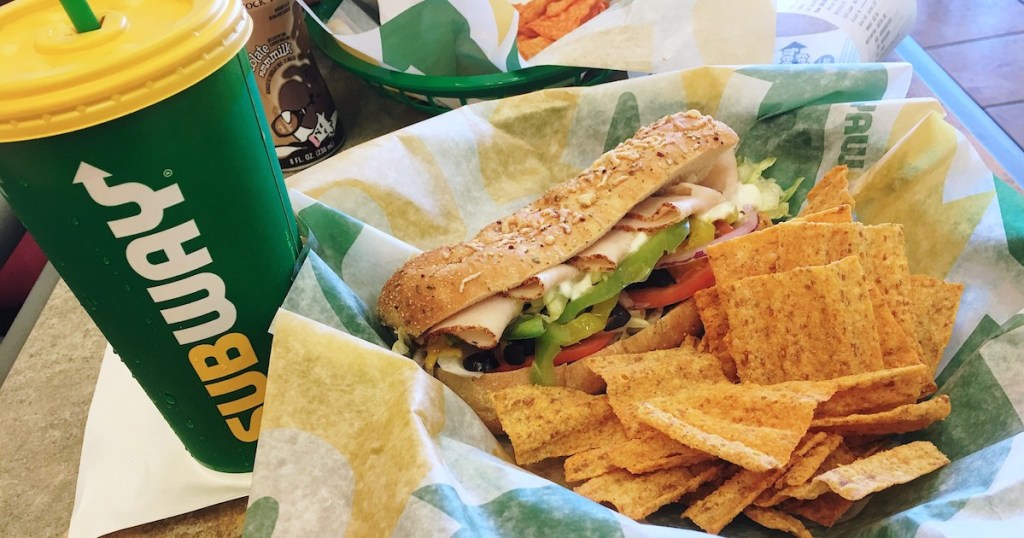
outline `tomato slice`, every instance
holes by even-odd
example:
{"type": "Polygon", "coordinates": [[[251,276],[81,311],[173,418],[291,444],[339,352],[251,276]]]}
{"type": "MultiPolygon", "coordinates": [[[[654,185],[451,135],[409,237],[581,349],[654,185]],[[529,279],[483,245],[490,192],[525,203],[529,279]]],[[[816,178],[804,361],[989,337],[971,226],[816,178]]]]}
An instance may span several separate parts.
{"type": "Polygon", "coordinates": [[[575,361],[589,356],[610,345],[616,333],[612,332],[599,332],[575,344],[563,348],[554,358],[554,365],[560,365],[575,361]]]}
{"type": "MultiPolygon", "coordinates": [[[[575,344],[565,347],[555,356],[553,361],[556,366],[572,362],[586,357],[595,353],[611,344],[616,334],[615,332],[599,332],[575,344]]],[[[499,367],[489,372],[503,372],[516,370],[532,366],[533,360],[533,356],[528,356],[522,365],[512,365],[501,361],[499,367]]]]}
{"type": "Polygon", "coordinates": [[[668,286],[663,287],[643,288],[626,292],[634,307],[645,308],[661,307],[679,303],[691,297],[698,291],[713,286],[715,282],[714,275],[709,264],[704,261],[680,274],[673,274],[677,282],[668,286]]]}

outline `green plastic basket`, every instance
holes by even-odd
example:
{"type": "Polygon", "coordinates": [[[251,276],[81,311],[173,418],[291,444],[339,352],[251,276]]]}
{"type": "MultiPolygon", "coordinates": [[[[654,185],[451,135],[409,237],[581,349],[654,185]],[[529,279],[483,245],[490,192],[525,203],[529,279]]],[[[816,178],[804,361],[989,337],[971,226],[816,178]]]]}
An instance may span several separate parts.
{"type": "MultiPolygon", "coordinates": [[[[307,25],[311,39],[325,54],[343,68],[365,80],[372,88],[385,95],[424,112],[435,114],[446,112],[452,108],[451,104],[465,105],[470,100],[488,100],[523,94],[546,88],[594,85],[607,81],[617,71],[555,66],[536,66],[505,73],[456,77],[427,76],[398,72],[369,63],[345,51],[331,35],[307,15],[307,25]]],[[[311,8],[321,20],[328,20],[342,0],[324,0],[311,8]]]]}

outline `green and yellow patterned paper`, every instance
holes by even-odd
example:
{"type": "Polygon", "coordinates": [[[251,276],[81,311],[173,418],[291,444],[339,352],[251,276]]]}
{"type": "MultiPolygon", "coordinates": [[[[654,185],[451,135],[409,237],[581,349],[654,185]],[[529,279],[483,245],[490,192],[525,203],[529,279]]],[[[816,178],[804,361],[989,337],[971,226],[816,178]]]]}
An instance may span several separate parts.
{"type": "MultiPolygon", "coordinates": [[[[688,524],[673,512],[658,512],[643,526],[512,465],[493,438],[463,402],[410,361],[386,350],[392,338],[378,323],[373,310],[380,287],[393,270],[418,250],[466,238],[486,223],[530,200],[551,184],[568,178],[638,127],[666,114],[694,107],[728,122],[742,136],[738,154],[751,159],[778,158],[769,174],[787,187],[797,177],[818,178],[837,163],[849,165],[860,221],[899,222],[905,227],[911,270],[966,284],[966,290],[937,382],[954,403],[950,418],[912,436],[934,442],[953,462],[940,471],[860,501],[853,517],[829,529],[812,528],[815,536],[980,536],[1024,526],[1024,361],[1024,196],[988,172],[964,136],[944,121],[936,101],[906,98],[910,68],[899,63],[837,66],[704,67],[590,88],[553,90],[465,107],[356,147],[291,178],[288,185],[310,249],[276,323],[263,423],[246,523],[247,536],[680,536],[688,524]]],[[[766,532],[737,520],[723,534],[749,537],[766,532]]],[[[805,182],[795,195],[798,205],[812,184],[805,182]]]]}

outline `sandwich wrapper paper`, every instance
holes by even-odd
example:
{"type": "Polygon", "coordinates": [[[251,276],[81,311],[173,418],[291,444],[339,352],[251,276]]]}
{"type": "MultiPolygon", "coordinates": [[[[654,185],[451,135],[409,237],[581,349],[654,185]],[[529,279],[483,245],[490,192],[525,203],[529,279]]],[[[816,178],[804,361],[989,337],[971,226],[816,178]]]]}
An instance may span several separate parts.
{"type": "Polygon", "coordinates": [[[519,16],[512,4],[524,4],[528,0],[342,0],[323,0],[323,20],[313,15],[344,49],[368,62],[402,72],[435,76],[460,76],[499,73],[537,65],[577,66],[647,73],[658,73],[703,65],[734,64],[871,62],[884,57],[911,29],[916,11],[915,0],[607,0],[610,7],[526,61],[521,58],[515,47],[519,16]]]}
{"type": "MultiPolygon", "coordinates": [[[[905,99],[912,72],[906,64],[861,64],[836,66],[703,67],[587,88],[556,89],[464,107],[348,150],[289,179],[294,206],[310,248],[277,319],[261,433],[245,525],[247,536],[684,536],[699,531],[670,506],[639,524],[514,465],[466,404],[409,360],[389,351],[390,337],[375,316],[376,296],[388,276],[416,251],[471,237],[483,225],[527,203],[551,185],[574,175],[639,127],[667,114],[694,108],[730,124],[742,138],[737,155],[749,159],[778,158],[767,174],[786,187],[799,177],[807,178],[791,203],[794,214],[814,181],[839,162],[849,165],[862,223],[895,222],[904,225],[911,271],[965,283],[966,288],[938,381],[939,393],[952,397],[952,415],[913,437],[933,441],[953,462],[936,472],[861,500],[834,528],[809,527],[816,536],[979,536],[1024,527],[1024,367],[1024,286],[1024,196],[989,172],[964,136],[944,121],[942,107],[932,99],[905,99]]],[[[722,533],[737,536],[760,536],[769,533],[740,516],[722,533]]]]}

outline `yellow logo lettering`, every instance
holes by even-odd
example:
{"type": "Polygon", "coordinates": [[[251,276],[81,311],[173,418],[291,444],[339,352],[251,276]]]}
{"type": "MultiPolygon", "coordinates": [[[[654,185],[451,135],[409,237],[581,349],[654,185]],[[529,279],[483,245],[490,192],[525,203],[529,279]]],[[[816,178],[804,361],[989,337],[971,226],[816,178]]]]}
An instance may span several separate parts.
{"type": "Polygon", "coordinates": [[[204,344],[193,347],[189,352],[188,357],[195,371],[204,383],[210,381],[230,376],[256,364],[258,359],[247,337],[240,333],[229,333],[221,337],[213,344],[204,344]]]}
{"type": "Polygon", "coordinates": [[[239,397],[229,402],[217,405],[222,416],[228,416],[238,414],[262,404],[264,399],[266,376],[260,372],[253,370],[231,378],[206,385],[207,390],[211,396],[215,397],[233,393],[251,387],[255,390],[244,397],[239,397]]]}
{"type": "Polygon", "coordinates": [[[226,420],[227,425],[234,436],[242,442],[255,442],[258,440],[262,415],[262,405],[259,408],[255,409],[251,415],[248,429],[246,429],[239,418],[235,417],[226,420]]]}

